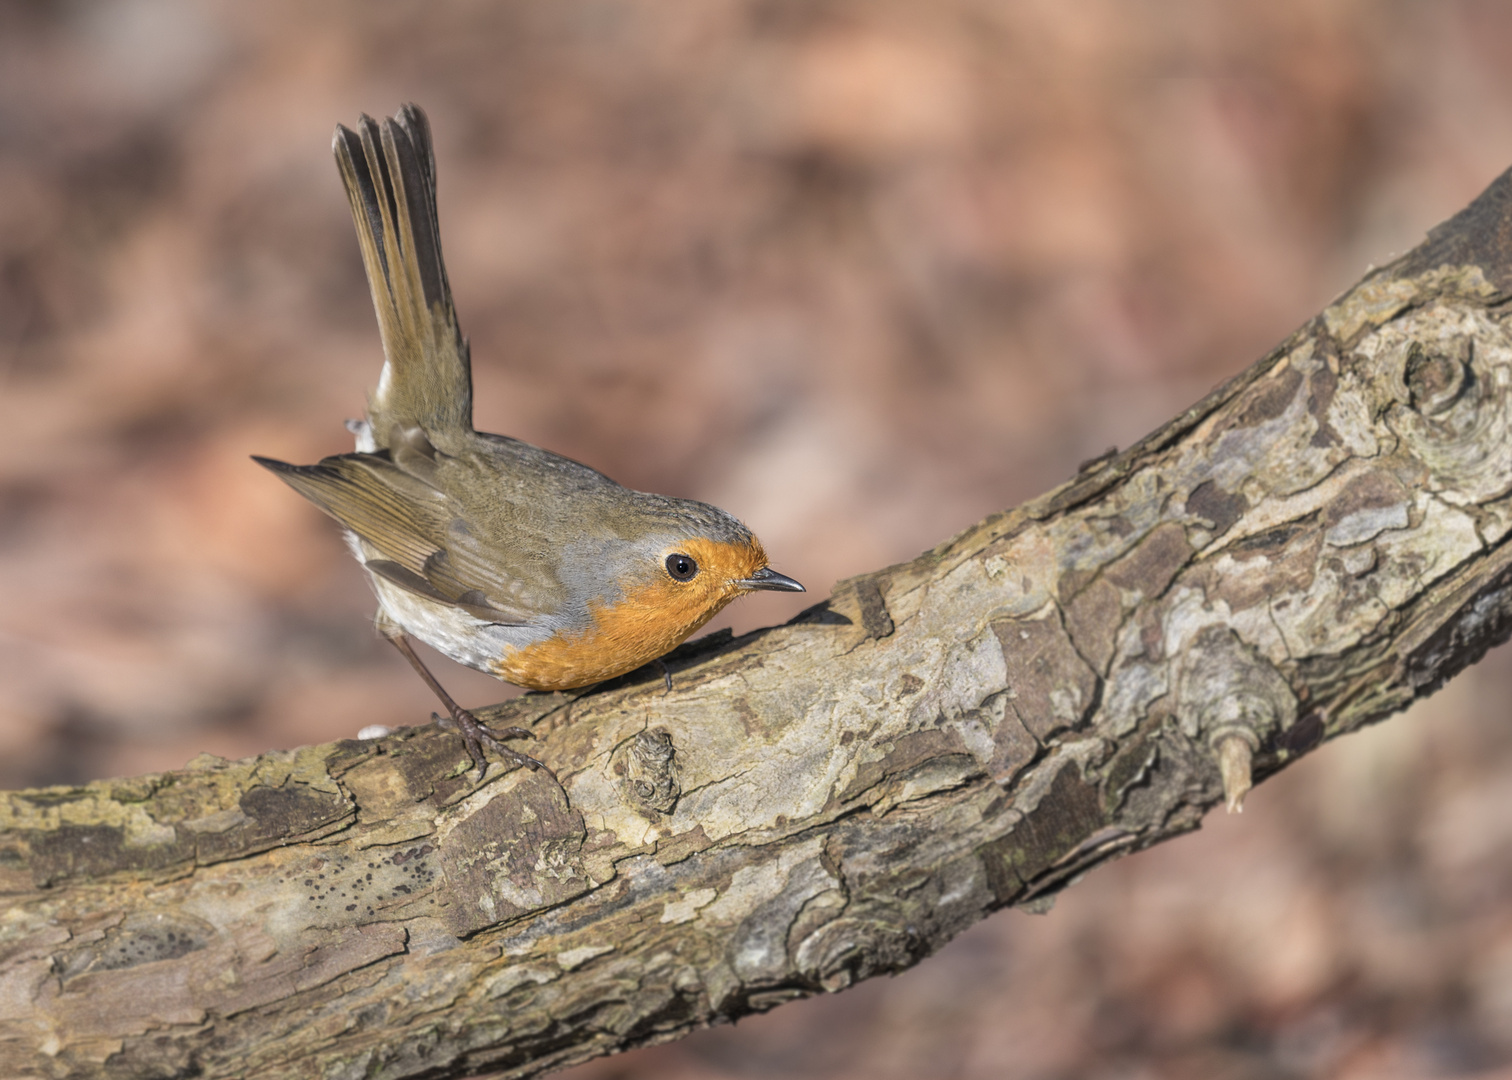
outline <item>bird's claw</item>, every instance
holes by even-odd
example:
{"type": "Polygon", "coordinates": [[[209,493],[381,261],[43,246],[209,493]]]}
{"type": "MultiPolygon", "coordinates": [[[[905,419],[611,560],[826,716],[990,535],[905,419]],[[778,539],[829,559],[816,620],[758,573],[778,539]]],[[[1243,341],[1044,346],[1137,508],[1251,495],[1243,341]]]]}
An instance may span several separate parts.
{"type": "Polygon", "coordinates": [[[432,712],[432,719],[439,727],[457,732],[462,738],[471,759],[477,770],[477,779],[481,780],[486,771],[487,763],[483,750],[484,745],[511,761],[515,768],[526,767],[533,771],[546,768],[541,762],[509,747],[502,740],[508,738],[535,738],[534,733],[518,726],[496,729],[489,728],[468,711],[459,707],[446,716],[432,712]]]}

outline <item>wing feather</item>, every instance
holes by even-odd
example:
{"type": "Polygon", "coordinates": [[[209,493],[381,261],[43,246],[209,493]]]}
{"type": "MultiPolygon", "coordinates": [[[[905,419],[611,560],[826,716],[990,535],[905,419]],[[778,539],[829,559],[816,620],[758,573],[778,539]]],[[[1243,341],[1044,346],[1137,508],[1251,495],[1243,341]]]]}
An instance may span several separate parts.
{"type": "Polygon", "coordinates": [[[445,494],[392,463],[385,455],[354,453],[329,457],[312,466],[297,466],[259,456],[256,460],[376,550],[380,558],[366,560],[367,568],[376,575],[415,594],[459,608],[488,622],[523,626],[548,611],[542,591],[501,572],[502,554],[477,550],[455,527],[458,514],[445,494]]]}

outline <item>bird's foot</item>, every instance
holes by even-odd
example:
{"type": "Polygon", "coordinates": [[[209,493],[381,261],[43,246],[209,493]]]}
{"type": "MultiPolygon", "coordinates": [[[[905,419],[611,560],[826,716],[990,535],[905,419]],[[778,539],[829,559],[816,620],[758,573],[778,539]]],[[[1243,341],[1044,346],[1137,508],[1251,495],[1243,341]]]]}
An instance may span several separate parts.
{"type": "Polygon", "coordinates": [[[484,745],[511,762],[515,768],[524,767],[534,770],[542,769],[554,776],[541,762],[506,745],[502,739],[535,738],[533,733],[521,727],[490,728],[465,709],[457,707],[449,710],[449,716],[432,713],[432,720],[443,729],[455,731],[461,735],[470,757],[477,769],[477,779],[481,780],[486,771],[487,763],[483,750],[484,745]]]}

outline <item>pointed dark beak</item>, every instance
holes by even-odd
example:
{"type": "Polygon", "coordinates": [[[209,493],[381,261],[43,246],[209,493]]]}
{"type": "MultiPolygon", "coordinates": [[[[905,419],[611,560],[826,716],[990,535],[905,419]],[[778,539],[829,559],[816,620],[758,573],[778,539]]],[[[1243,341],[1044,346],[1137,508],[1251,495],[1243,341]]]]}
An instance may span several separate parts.
{"type": "Polygon", "coordinates": [[[764,566],[749,578],[740,580],[735,583],[751,590],[802,592],[806,591],[803,585],[794,579],[764,566]]]}

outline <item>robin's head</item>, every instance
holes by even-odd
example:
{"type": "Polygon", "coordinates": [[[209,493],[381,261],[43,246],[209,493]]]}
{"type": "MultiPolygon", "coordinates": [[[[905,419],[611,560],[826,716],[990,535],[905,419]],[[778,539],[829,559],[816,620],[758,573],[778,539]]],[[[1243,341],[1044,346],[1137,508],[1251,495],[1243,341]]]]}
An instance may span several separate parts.
{"type": "Polygon", "coordinates": [[[725,512],[700,503],[634,492],[594,523],[610,529],[565,545],[560,568],[564,584],[580,599],[569,624],[551,638],[505,656],[498,674],[516,683],[538,689],[563,689],[611,678],[649,662],[675,647],[737,597],[757,590],[804,592],[798,581],[771,570],[761,544],[742,523],[725,512]]]}
{"type": "Polygon", "coordinates": [[[670,619],[691,618],[697,626],[733,599],[756,590],[804,592],[800,583],[771,569],[761,543],[744,524],[725,511],[703,503],[637,493],[638,527],[618,545],[605,564],[621,595],[606,599],[611,607],[626,603],[664,611],[670,619]]]}
{"type": "Polygon", "coordinates": [[[802,592],[804,587],[793,579],[771,570],[761,543],[748,532],[741,538],[692,536],[671,541],[657,552],[657,559],[665,575],[651,586],[651,593],[669,607],[686,607],[697,611],[710,606],[716,611],[740,595],[759,590],[802,592]]]}
{"type": "Polygon", "coordinates": [[[770,569],[762,544],[741,522],[722,510],[702,503],[637,493],[632,517],[619,519],[616,538],[571,545],[562,569],[578,584],[592,628],[589,632],[606,652],[638,656],[641,664],[675,646],[738,596],[757,591],[805,591],[797,581],[770,569]]]}

